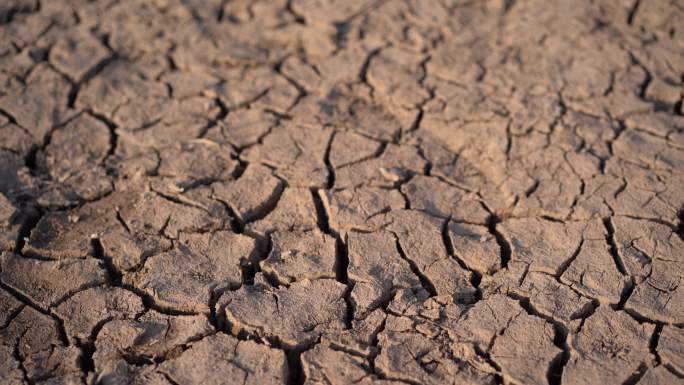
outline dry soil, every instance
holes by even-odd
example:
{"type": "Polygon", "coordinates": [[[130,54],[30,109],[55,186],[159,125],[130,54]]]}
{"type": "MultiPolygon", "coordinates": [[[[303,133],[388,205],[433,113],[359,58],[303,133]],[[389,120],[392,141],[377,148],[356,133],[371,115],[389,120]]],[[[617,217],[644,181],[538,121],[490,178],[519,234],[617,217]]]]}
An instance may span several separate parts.
{"type": "Polygon", "coordinates": [[[684,3],[680,0],[101,0],[2,0],[0,6],[0,384],[564,384],[684,384],[684,106],[684,3]]]}

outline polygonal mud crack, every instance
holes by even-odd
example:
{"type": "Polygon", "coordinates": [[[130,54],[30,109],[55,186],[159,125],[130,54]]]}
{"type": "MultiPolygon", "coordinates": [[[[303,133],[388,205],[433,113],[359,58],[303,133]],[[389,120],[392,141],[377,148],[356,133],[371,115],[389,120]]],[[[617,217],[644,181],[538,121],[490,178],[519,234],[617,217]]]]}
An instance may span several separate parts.
{"type": "Polygon", "coordinates": [[[201,1],[197,0],[125,1],[5,0],[0,6],[0,383],[17,384],[412,384],[678,384],[684,377],[684,285],[684,85],[682,52],[684,9],[677,1],[523,1],[307,0],[201,1]]]}

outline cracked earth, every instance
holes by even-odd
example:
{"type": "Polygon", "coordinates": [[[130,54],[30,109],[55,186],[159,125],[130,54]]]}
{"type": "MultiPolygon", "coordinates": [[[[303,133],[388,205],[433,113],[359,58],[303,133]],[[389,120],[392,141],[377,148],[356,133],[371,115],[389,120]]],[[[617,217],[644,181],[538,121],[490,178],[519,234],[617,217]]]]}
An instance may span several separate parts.
{"type": "Polygon", "coordinates": [[[0,10],[0,384],[565,384],[684,384],[684,146],[684,4],[677,0],[452,0],[225,0],[4,0],[0,10]]]}

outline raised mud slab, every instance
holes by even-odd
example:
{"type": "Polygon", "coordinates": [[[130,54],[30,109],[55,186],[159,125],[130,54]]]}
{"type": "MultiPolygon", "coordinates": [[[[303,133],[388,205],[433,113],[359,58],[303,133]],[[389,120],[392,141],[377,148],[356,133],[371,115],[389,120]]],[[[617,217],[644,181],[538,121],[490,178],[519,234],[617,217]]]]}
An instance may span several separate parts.
{"type": "Polygon", "coordinates": [[[179,385],[204,384],[362,385],[473,384],[684,384],[684,2],[671,0],[1,0],[0,5],[0,384],[132,384],[179,385]]]}

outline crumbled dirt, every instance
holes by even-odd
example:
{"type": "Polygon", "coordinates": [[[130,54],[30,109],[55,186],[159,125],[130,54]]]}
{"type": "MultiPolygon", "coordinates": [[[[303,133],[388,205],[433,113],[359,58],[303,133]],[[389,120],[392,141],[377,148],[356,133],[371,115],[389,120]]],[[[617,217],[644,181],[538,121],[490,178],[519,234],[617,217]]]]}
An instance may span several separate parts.
{"type": "Polygon", "coordinates": [[[201,0],[6,0],[0,4],[0,384],[236,384],[566,384],[684,384],[684,3],[674,0],[479,0],[201,0]]]}

